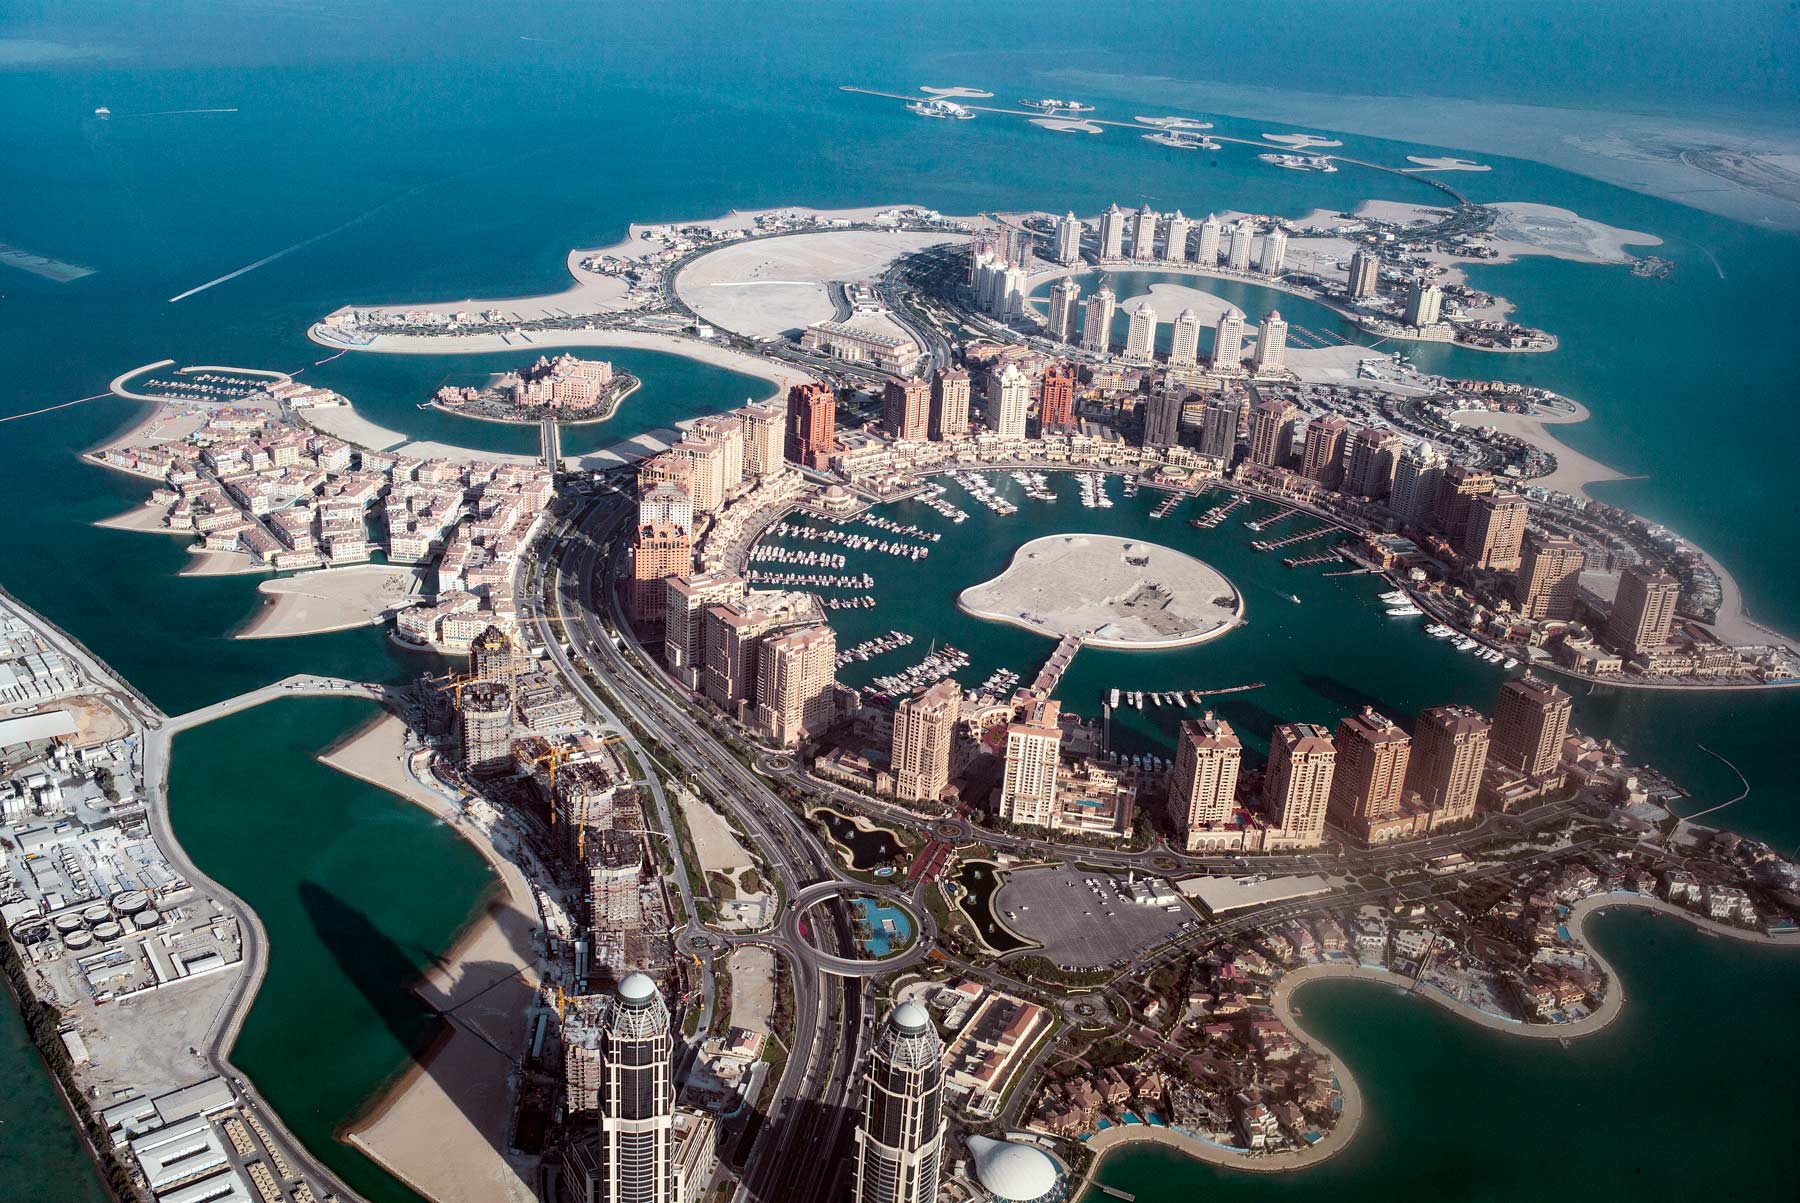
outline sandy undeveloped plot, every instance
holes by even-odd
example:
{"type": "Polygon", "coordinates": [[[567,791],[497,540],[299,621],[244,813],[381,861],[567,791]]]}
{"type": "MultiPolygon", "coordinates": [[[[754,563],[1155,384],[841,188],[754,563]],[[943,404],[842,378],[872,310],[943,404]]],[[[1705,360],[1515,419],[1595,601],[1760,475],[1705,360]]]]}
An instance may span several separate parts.
{"type": "Polygon", "coordinates": [[[775,972],[773,953],[767,947],[745,946],[734,950],[730,959],[731,980],[730,1003],[730,1021],[732,1026],[762,1033],[770,1033],[774,1006],[775,972]]]}
{"type": "Polygon", "coordinates": [[[79,748],[97,745],[129,734],[130,727],[126,720],[98,695],[83,695],[58,699],[53,705],[42,707],[30,713],[43,713],[55,710],[65,710],[75,722],[77,729],[69,741],[72,746],[79,748]]]}
{"type": "Polygon", "coordinates": [[[187,1084],[210,1073],[204,1061],[187,1050],[202,1045],[209,1027],[232,992],[243,969],[242,961],[221,971],[161,988],[125,996],[97,1010],[89,999],[75,1007],[72,1015],[95,1063],[82,1074],[84,1084],[123,1089],[149,1097],[187,1084]]]}
{"type": "Polygon", "coordinates": [[[1236,313],[1244,317],[1243,311],[1218,295],[1193,286],[1159,282],[1151,285],[1148,292],[1119,300],[1118,306],[1120,310],[1128,312],[1142,302],[1148,302],[1157,315],[1159,323],[1170,323],[1185,309],[1192,309],[1204,326],[1212,327],[1225,313],[1236,313]]]}
{"type": "Polygon", "coordinates": [[[1488,206],[1501,214],[1501,220],[1493,227],[1490,242],[1502,255],[1543,255],[1578,262],[1609,264],[1630,262],[1633,257],[1623,249],[1628,245],[1659,246],[1663,240],[1654,235],[1607,225],[1555,206],[1523,202],[1497,202],[1488,206]]]}
{"type": "MultiPolygon", "coordinates": [[[[454,949],[438,962],[416,988],[422,999],[451,1017],[441,1038],[348,1137],[365,1153],[437,1203],[529,1203],[537,1197],[500,1153],[512,1115],[507,1076],[526,1043],[525,1013],[536,999],[535,912],[529,887],[517,867],[501,857],[473,829],[464,828],[502,879],[503,892],[454,949]]],[[[405,725],[387,714],[320,759],[323,763],[445,815],[448,803],[409,777],[403,762],[405,725]]]]}
{"type": "Polygon", "coordinates": [[[935,97],[954,99],[958,98],[975,99],[993,98],[994,92],[963,86],[942,87],[920,86],[920,91],[935,97]]]}
{"type": "Polygon", "coordinates": [[[1080,634],[1093,646],[1119,648],[1179,646],[1211,639],[1238,624],[1242,617],[1241,595],[1223,575],[1203,561],[1158,544],[1094,534],[1062,534],[1030,540],[1018,548],[1004,573],[960,593],[957,607],[976,616],[1020,626],[1054,638],[1080,634]]]}
{"type": "Polygon", "coordinates": [[[1039,117],[1028,120],[1031,125],[1058,132],[1098,134],[1103,132],[1102,127],[1091,121],[1077,118],[1061,118],[1039,117]]]}
{"type": "Polygon", "coordinates": [[[735,831],[717,810],[681,790],[677,799],[692,836],[696,854],[705,873],[721,873],[730,879],[736,892],[737,906],[728,905],[720,909],[724,915],[737,911],[740,919],[753,920],[772,899],[768,891],[748,892],[741,887],[743,870],[758,869],[757,858],[745,847],[735,831]]]}
{"type": "Polygon", "coordinates": [[[1297,149],[1320,148],[1335,148],[1344,145],[1341,141],[1310,134],[1274,134],[1265,132],[1261,136],[1264,140],[1297,149]]]}
{"type": "MultiPolygon", "coordinates": [[[[1357,344],[1344,344],[1318,349],[1308,349],[1288,342],[1285,352],[1285,364],[1303,382],[1321,384],[1343,384],[1359,381],[1360,363],[1366,359],[1384,357],[1384,351],[1357,344]]],[[[1364,386],[1375,382],[1363,380],[1364,386]]],[[[1401,389],[1397,391],[1423,391],[1401,389]]]]}
{"type": "Polygon", "coordinates": [[[235,638],[274,638],[322,633],[372,624],[419,594],[424,569],[369,564],[326,569],[261,582],[259,592],[272,599],[235,638]]]}
{"type": "Polygon", "coordinates": [[[1462,411],[1451,415],[1454,421],[1470,427],[1489,427],[1514,436],[1555,456],[1558,468],[1549,476],[1532,480],[1532,484],[1548,489],[1586,496],[1588,485],[1604,481],[1628,479],[1624,475],[1571,448],[1556,437],[1548,428],[1548,424],[1566,424],[1586,420],[1587,414],[1584,408],[1579,415],[1547,418],[1492,411],[1462,411]]]}
{"type": "Polygon", "coordinates": [[[1139,115],[1134,117],[1135,121],[1151,126],[1164,129],[1191,131],[1214,129],[1213,123],[1191,118],[1177,116],[1157,117],[1139,115]]]}
{"type": "Polygon", "coordinates": [[[1447,208],[1420,204],[1372,199],[1361,203],[1353,212],[1356,217],[1406,225],[1429,224],[1443,220],[1450,213],[1447,208]]]}
{"type": "Polygon", "coordinates": [[[1415,168],[1400,169],[1404,171],[1459,171],[1486,172],[1492,170],[1489,166],[1467,159],[1455,157],[1439,157],[1407,156],[1407,161],[1415,165],[1415,168]]]}
{"type": "Polygon", "coordinates": [[[760,339],[781,335],[836,316],[837,310],[827,286],[827,281],[856,281],[879,276],[899,256],[948,241],[963,242],[963,235],[929,231],[836,230],[751,240],[701,255],[680,272],[673,285],[679,297],[699,315],[720,328],[760,339]]]}

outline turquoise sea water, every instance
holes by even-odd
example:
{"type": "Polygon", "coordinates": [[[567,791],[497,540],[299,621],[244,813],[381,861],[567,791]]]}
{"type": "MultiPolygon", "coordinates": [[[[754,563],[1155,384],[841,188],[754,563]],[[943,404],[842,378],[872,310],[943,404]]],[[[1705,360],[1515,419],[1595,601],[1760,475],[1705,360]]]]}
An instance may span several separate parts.
{"type": "MultiPolygon", "coordinates": [[[[299,368],[328,354],[304,340],[305,325],[338,306],[561,289],[568,248],[613,243],[628,223],[792,203],[838,205],[914,201],[956,213],[1025,206],[1095,212],[1110,202],[1299,214],[1373,198],[1431,202],[1427,185],[1362,170],[1307,176],[1259,165],[1247,147],[1202,157],[1158,148],[1120,129],[1095,137],[1048,134],[1010,118],[922,122],[891,102],[839,93],[838,86],[986,85],[1002,103],[1059,90],[1042,82],[1083,61],[1165,75],[1350,89],[1378,79],[1441,95],[1793,118],[1794,25],[1782,5],[1510,6],[1503,12],[1426,11],[1392,2],[1328,10],[1282,4],[1258,13],[1146,3],[1135,22],[1097,25],[1085,6],[824,5],[746,15],[734,6],[541,4],[520,12],[474,3],[128,4],[20,4],[0,13],[0,242],[95,269],[66,285],[0,266],[0,416],[97,393],[116,372],[155,359],[299,368]],[[1281,31],[1278,60],[1242,55],[1242,40],[1261,27],[1281,31]],[[1359,67],[1396,46],[1410,54],[1405,74],[1359,67]],[[167,298],[272,256],[268,263],[175,304],[167,298]],[[72,53],[34,60],[45,42],[72,53]]],[[[1419,363],[1546,384],[1588,403],[1596,420],[1562,437],[1639,480],[1599,489],[1703,542],[1734,570],[1758,616],[1800,627],[1787,415],[1800,241],[1527,162],[1479,155],[1494,171],[1453,180],[1478,199],[1543,201],[1662,237],[1677,272],[1666,282],[1632,280],[1623,270],[1538,260],[1475,271],[1475,281],[1518,302],[1520,319],[1562,335],[1556,355],[1489,357],[1422,347],[1419,363]]],[[[359,717],[296,707],[182,737],[174,769],[176,823],[202,865],[239,889],[259,869],[270,882],[258,905],[287,964],[317,966],[316,1005],[342,1021],[340,1057],[327,1081],[281,1044],[294,1019],[284,993],[259,1000],[238,1051],[247,1069],[317,1149],[368,1089],[403,1067],[417,1028],[381,1015],[406,964],[446,948],[485,885],[401,803],[332,775],[304,775],[306,795],[247,780],[223,829],[214,783],[241,775],[243,745],[302,762],[359,717]],[[353,909],[403,949],[400,958],[341,957],[300,894],[310,858],[396,856],[432,888],[367,890],[353,909]],[[289,826],[311,806],[338,824],[331,853],[295,841],[289,826]]],[[[141,499],[143,485],[73,459],[140,411],[110,398],[0,427],[0,581],[73,632],[170,712],[186,709],[301,669],[371,678],[421,671],[374,630],[239,644],[221,637],[255,608],[254,578],[179,579],[180,541],[89,526],[141,499]]],[[[1761,1193],[1760,1152],[1737,1118],[1797,1064],[1763,999],[1793,997],[1797,971],[1771,957],[1704,960],[1705,941],[1664,937],[1666,956],[1626,959],[1640,932],[1626,925],[1615,952],[1645,1027],[1640,1053],[1712,1040],[1680,1022],[1696,968],[1725,983],[1710,995],[1738,1038],[1773,1059],[1765,1071],[1716,1059],[1709,1095],[1673,1095],[1695,1143],[1732,1152],[1714,1170],[1717,1193],[1761,1193]]],[[[1754,789],[1733,820],[1790,847],[1800,836],[1781,750],[1800,715],[1791,697],[1673,699],[1602,691],[1580,700],[1583,724],[1651,757],[1702,797],[1730,797],[1736,778],[1693,747],[1702,741],[1740,765],[1754,789]]],[[[1402,710],[1491,683],[1460,661],[1436,676],[1356,635],[1363,613],[1310,582],[1278,633],[1230,638],[1194,668],[1270,680],[1266,709],[1307,718],[1360,690],[1402,710]]],[[[505,451],[532,434],[413,409],[445,375],[494,364],[347,356],[316,370],[394,430],[505,451]]],[[[1409,1081],[1449,1032],[1348,993],[1309,1000],[1309,1014],[1355,1016],[1364,1085],[1409,1081]]],[[[1418,1107],[1385,1119],[1445,1175],[1481,1171],[1494,1124],[1535,1145],[1542,1120],[1517,1108],[1476,1123],[1447,1107],[1418,1107]]],[[[763,391],[743,378],[646,356],[646,388],[595,443],[763,391]]],[[[62,1184],[52,1112],[15,1124],[8,1107],[0,1148],[16,1182],[62,1184]]],[[[1465,1091],[1479,1094],[1523,1054],[1454,1030],[1465,1091]]],[[[1544,1186],[1612,1198],[1614,1182],[1594,1158],[1534,1163],[1544,1186]]],[[[1624,1058],[1569,1062],[1586,1088],[1636,1097],[1644,1085],[1624,1058]]],[[[1351,1156],[1324,1172],[1349,1194],[1380,1190],[1392,1166],[1351,1156]]],[[[1126,670],[1084,653],[1064,689],[1087,698],[1126,670]]],[[[1385,163],[1432,148],[1345,136],[1345,153],[1385,163]]],[[[1603,1148],[1639,1131],[1624,1114],[1596,1109],[1585,1137],[1603,1148]]],[[[1130,91],[1086,97],[1115,118],[1159,109],[1130,91]]],[[[1186,1186],[1252,1190],[1247,1181],[1184,1168],[1186,1186]]],[[[1238,137],[1281,127],[1200,113],[1238,137]]],[[[0,1052],[0,1072],[34,1073],[28,1058],[0,1052]]],[[[1017,668],[1034,667],[1042,652],[1021,641],[1017,668]]]]}

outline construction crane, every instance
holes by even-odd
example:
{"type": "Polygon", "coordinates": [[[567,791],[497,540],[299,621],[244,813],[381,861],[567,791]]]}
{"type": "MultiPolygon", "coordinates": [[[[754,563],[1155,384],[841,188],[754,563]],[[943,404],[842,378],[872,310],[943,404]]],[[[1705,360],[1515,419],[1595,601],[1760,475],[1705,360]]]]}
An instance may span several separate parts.
{"type": "Polygon", "coordinates": [[[549,767],[549,788],[550,830],[554,837],[558,816],[557,796],[555,787],[557,770],[562,764],[566,763],[573,753],[567,745],[559,744],[550,744],[547,751],[527,762],[526,768],[535,769],[538,765],[547,763],[549,767]]]}

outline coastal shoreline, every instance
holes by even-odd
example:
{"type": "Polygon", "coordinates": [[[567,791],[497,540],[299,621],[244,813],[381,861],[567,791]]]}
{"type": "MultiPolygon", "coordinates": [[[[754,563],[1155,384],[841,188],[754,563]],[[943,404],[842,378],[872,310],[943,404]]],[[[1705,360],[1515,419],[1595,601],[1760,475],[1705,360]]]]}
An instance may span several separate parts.
{"type": "Polygon", "coordinates": [[[1564,1041],[1592,1036],[1610,1027],[1624,1011],[1629,996],[1621,977],[1588,938],[1587,920],[1612,908],[1637,908],[1687,921],[1698,933],[1762,946],[1800,950],[1800,935],[1778,937],[1721,924],[1660,899],[1632,893],[1593,894],[1573,904],[1567,922],[1578,946],[1602,970],[1608,986],[1597,1010],[1569,1023],[1539,1024],[1504,1020],[1428,987],[1414,988],[1414,980],[1384,968],[1343,964],[1313,964],[1282,974],[1270,994],[1274,1015],[1308,1048],[1331,1061],[1343,1094],[1344,1106],[1341,1121],[1316,1146],[1264,1155],[1231,1149],[1148,1124],[1115,1125],[1091,1136],[1085,1144],[1096,1155],[1080,1182],[1071,1190],[1070,1199],[1080,1199],[1082,1191],[1097,1183],[1107,1154],[1120,1147],[1153,1142],[1207,1164],[1254,1173],[1285,1173],[1311,1168],[1348,1147],[1367,1110],[1358,1084],[1343,1060],[1306,1028],[1295,1006],[1298,993],[1312,982],[1354,980],[1381,983],[1440,1008],[1451,1015],[1500,1034],[1531,1039],[1564,1041]]]}
{"type": "Polygon", "coordinates": [[[537,997],[536,954],[528,943],[539,927],[535,898],[525,874],[478,826],[465,821],[449,801],[412,778],[405,763],[405,722],[386,711],[319,756],[320,763],[420,806],[449,825],[483,857],[495,878],[468,925],[412,989],[440,1015],[441,1031],[409,1063],[374,1089],[357,1114],[343,1123],[338,1136],[421,1195],[439,1203],[529,1203],[534,1197],[501,1153],[511,1113],[510,1068],[525,1046],[525,1010],[537,997]]]}
{"type": "Polygon", "coordinates": [[[813,379],[804,369],[784,364],[779,366],[758,356],[697,338],[659,332],[624,329],[562,330],[539,332],[550,336],[539,342],[496,333],[478,333],[458,335],[376,335],[363,345],[335,341],[319,333],[317,324],[307,327],[307,339],[324,348],[362,353],[427,355],[507,353],[577,347],[607,347],[650,351],[675,355],[763,380],[776,387],[763,401],[784,397],[788,385],[813,379]]]}
{"type": "Polygon", "coordinates": [[[295,575],[277,577],[260,582],[257,589],[262,604],[229,637],[237,640],[301,637],[378,625],[410,598],[417,598],[423,585],[423,569],[415,566],[364,563],[355,565],[315,569],[295,575]],[[398,592],[403,582],[411,584],[398,592]]]}

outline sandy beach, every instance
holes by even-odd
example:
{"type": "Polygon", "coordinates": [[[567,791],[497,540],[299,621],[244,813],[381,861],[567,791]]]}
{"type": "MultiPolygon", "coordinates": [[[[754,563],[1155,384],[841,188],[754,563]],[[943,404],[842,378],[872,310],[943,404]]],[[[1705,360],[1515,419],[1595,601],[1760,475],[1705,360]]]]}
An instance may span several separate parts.
{"type": "MultiPolygon", "coordinates": [[[[784,396],[785,386],[811,378],[798,368],[782,364],[779,371],[768,360],[706,340],[653,331],[623,329],[562,330],[540,332],[541,342],[526,339],[517,334],[479,333],[460,335],[376,335],[367,344],[347,347],[318,335],[316,326],[308,329],[308,337],[320,346],[366,353],[409,354],[467,354],[515,351],[536,355],[549,348],[586,347],[620,347],[673,354],[766,380],[775,387],[766,397],[784,396]]],[[[324,429],[319,419],[340,409],[313,410],[308,417],[324,429]]]]}
{"type": "Polygon", "coordinates": [[[186,576],[218,576],[264,574],[275,570],[253,560],[247,553],[232,551],[213,551],[199,550],[191,547],[191,562],[177,575],[186,576]]]}
{"type": "Polygon", "coordinates": [[[178,404],[150,403],[133,425],[107,441],[90,449],[90,455],[125,447],[143,446],[184,440],[204,423],[204,415],[191,411],[192,407],[186,403],[178,404]]]}
{"type": "MultiPolygon", "coordinates": [[[[583,260],[603,256],[635,260],[645,259],[663,249],[662,241],[645,233],[677,226],[703,227],[718,233],[747,233],[755,230],[757,218],[772,214],[792,214],[857,222],[869,220],[881,212],[911,206],[911,201],[830,211],[799,205],[728,213],[711,219],[629,224],[625,238],[605,247],[572,249],[565,261],[574,283],[560,292],[513,298],[465,298],[460,300],[351,307],[403,311],[422,310],[443,313],[495,310],[523,321],[544,318],[564,318],[571,315],[620,313],[631,308],[624,282],[615,276],[587,271],[580,266],[583,260]]],[[[504,350],[507,344],[477,348],[450,348],[457,349],[504,350]]],[[[382,349],[373,347],[352,347],[352,351],[382,349]]],[[[324,343],[341,350],[342,344],[324,343]]],[[[633,345],[592,343],[582,345],[633,345]]],[[[577,345],[568,341],[557,345],[577,345]]]]}
{"type": "Polygon", "coordinates": [[[1578,407],[1578,413],[1563,415],[1527,415],[1484,410],[1460,411],[1452,415],[1455,421],[1470,427],[1488,427],[1516,437],[1555,456],[1558,468],[1548,476],[1535,479],[1528,483],[1547,489],[1589,497],[1587,486],[1597,482],[1630,479],[1624,475],[1571,448],[1547,428],[1552,425],[1572,424],[1588,420],[1589,414],[1585,407],[1578,407]]]}
{"type": "Polygon", "coordinates": [[[180,530],[166,526],[167,512],[165,507],[147,502],[124,513],[94,522],[94,526],[111,529],[181,536],[190,539],[194,536],[192,530],[180,530]]]}
{"type": "Polygon", "coordinates": [[[261,582],[257,590],[267,599],[260,610],[232,637],[240,639],[278,638],[316,634],[375,624],[396,609],[409,603],[420,594],[427,569],[371,564],[323,569],[261,582]]]}
{"type": "MultiPolygon", "coordinates": [[[[507,1137],[511,1111],[510,1072],[526,1043],[525,1013],[537,1000],[537,919],[531,891],[521,871],[498,853],[479,831],[462,824],[458,832],[471,840],[497,872],[502,889],[488,911],[418,984],[418,994],[450,1018],[446,1032],[371,1111],[362,1117],[346,1137],[385,1168],[437,1203],[530,1203],[536,1196],[499,1151],[507,1137]]],[[[411,779],[403,762],[405,726],[396,716],[387,714],[320,759],[329,766],[390,791],[448,819],[452,810],[446,800],[411,779]]]]}

